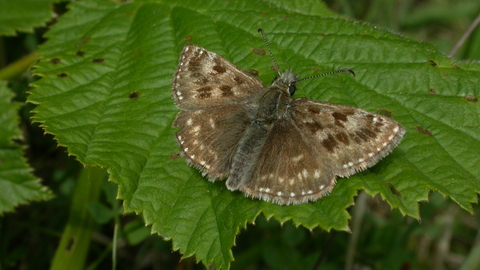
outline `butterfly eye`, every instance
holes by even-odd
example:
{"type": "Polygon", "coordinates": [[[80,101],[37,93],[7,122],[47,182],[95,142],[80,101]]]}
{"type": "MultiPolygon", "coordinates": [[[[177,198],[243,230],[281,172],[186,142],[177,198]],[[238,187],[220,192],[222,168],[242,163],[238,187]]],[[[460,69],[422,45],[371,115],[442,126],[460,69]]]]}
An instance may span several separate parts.
{"type": "Polygon", "coordinates": [[[295,92],[296,90],[296,86],[295,83],[293,83],[289,85],[289,91],[291,97],[295,92]]]}

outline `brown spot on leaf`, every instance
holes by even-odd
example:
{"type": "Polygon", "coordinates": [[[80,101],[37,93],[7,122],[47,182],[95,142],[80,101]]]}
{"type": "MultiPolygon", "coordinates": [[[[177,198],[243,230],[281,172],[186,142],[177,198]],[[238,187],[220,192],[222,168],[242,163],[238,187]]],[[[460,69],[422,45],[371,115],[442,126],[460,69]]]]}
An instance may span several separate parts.
{"type": "Polygon", "coordinates": [[[91,37],[87,37],[85,38],[78,43],[77,46],[82,46],[88,43],[89,43],[89,42],[91,39],[91,37]]]}
{"type": "Polygon", "coordinates": [[[327,138],[322,141],[321,144],[326,148],[328,152],[334,152],[334,150],[337,146],[338,148],[338,143],[335,139],[330,133],[327,138]]]}
{"type": "Polygon", "coordinates": [[[76,55],[80,57],[82,57],[87,53],[85,51],[81,50],[80,50],[76,52],[76,55]]]}
{"type": "Polygon", "coordinates": [[[255,54],[260,55],[262,56],[266,54],[266,51],[264,49],[258,48],[254,48],[253,50],[252,48],[252,52],[255,54]]]}
{"type": "MultiPolygon", "coordinates": [[[[387,117],[391,117],[392,113],[391,111],[383,109],[379,109],[376,113],[380,115],[386,116],[387,117]]],[[[381,118],[378,119],[381,120],[381,118]]]]}
{"type": "Polygon", "coordinates": [[[431,95],[436,95],[437,93],[435,89],[434,88],[430,88],[429,93],[431,95]]]}
{"type": "Polygon", "coordinates": [[[436,67],[438,66],[437,62],[431,59],[429,59],[428,62],[431,66],[436,67]]]}
{"type": "Polygon", "coordinates": [[[57,64],[61,63],[61,59],[56,57],[54,58],[53,58],[49,61],[52,63],[56,65],[57,64]]]}
{"type": "Polygon", "coordinates": [[[478,98],[474,96],[470,95],[464,97],[466,101],[474,103],[477,103],[478,102],[478,98]]]}
{"type": "Polygon", "coordinates": [[[176,153],[174,154],[173,154],[169,157],[172,159],[176,159],[180,157],[180,153],[176,153]]]}
{"type": "Polygon", "coordinates": [[[416,125],[415,130],[418,132],[422,134],[424,134],[430,136],[430,137],[434,135],[428,130],[421,126],[417,126],[416,125]]]}
{"type": "Polygon", "coordinates": [[[68,74],[64,72],[57,74],[57,77],[62,78],[68,77],[68,74]]]}
{"type": "Polygon", "coordinates": [[[92,62],[95,63],[102,63],[106,60],[103,58],[93,58],[92,62]]]}
{"type": "Polygon", "coordinates": [[[394,187],[394,185],[390,183],[386,183],[390,188],[391,192],[397,196],[399,200],[403,200],[402,199],[401,193],[394,187]]]}
{"type": "Polygon", "coordinates": [[[140,93],[138,91],[134,91],[130,93],[129,92],[128,98],[129,96],[129,99],[133,100],[137,100],[139,97],[140,93]]]}
{"type": "Polygon", "coordinates": [[[260,76],[259,75],[259,71],[258,70],[250,69],[246,71],[248,72],[246,73],[248,73],[256,77],[260,76]]]}
{"type": "Polygon", "coordinates": [[[184,38],[183,42],[185,42],[185,43],[190,41],[192,38],[191,34],[190,36],[189,34],[188,36],[184,38]]]}

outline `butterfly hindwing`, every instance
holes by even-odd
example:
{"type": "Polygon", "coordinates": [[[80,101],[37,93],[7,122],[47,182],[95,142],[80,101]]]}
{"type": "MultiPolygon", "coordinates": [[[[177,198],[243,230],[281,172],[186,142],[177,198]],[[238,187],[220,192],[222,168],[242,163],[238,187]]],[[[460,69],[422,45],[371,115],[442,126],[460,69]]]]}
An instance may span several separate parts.
{"type": "Polygon", "coordinates": [[[250,121],[245,110],[240,106],[230,105],[232,106],[220,106],[190,111],[183,111],[178,114],[174,122],[173,127],[182,127],[176,134],[177,141],[180,147],[182,155],[187,159],[188,163],[199,169],[211,180],[222,179],[227,177],[230,170],[232,157],[238,143],[250,121]]]}

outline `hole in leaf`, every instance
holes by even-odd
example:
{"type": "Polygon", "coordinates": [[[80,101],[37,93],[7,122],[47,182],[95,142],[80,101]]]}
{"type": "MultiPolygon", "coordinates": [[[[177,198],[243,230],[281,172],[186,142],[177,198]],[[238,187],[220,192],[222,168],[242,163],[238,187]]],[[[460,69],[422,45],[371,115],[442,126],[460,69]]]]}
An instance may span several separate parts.
{"type": "Polygon", "coordinates": [[[128,95],[129,99],[134,100],[138,99],[140,94],[139,93],[138,91],[134,91],[132,92],[128,95]]]}
{"type": "Polygon", "coordinates": [[[394,186],[394,185],[390,183],[385,183],[390,187],[390,191],[394,194],[400,199],[398,200],[402,200],[402,198],[401,194],[394,186]]]}
{"type": "Polygon", "coordinates": [[[95,63],[102,63],[106,60],[103,58],[93,58],[92,62],[95,63]]]}
{"type": "Polygon", "coordinates": [[[87,37],[85,38],[78,43],[77,46],[82,46],[88,43],[91,39],[91,37],[87,37]]]}
{"type": "Polygon", "coordinates": [[[418,132],[422,134],[424,134],[430,136],[430,137],[434,135],[428,130],[421,126],[417,126],[416,125],[415,130],[418,132]]]}
{"type": "Polygon", "coordinates": [[[248,71],[247,69],[247,73],[248,73],[254,76],[258,77],[259,73],[258,71],[253,69],[249,69],[248,71]]]}
{"type": "Polygon", "coordinates": [[[390,117],[392,116],[392,112],[388,110],[382,109],[378,109],[376,113],[380,115],[387,116],[385,117],[390,117]]]}
{"type": "Polygon", "coordinates": [[[66,246],[65,251],[67,252],[71,252],[75,244],[75,239],[74,237],[70,237],[66,246]]]}
{"type": "Polygon", "coordinates": [[[54,58],[53,58],[49,61],[54,64],[58,64],[61,63],[61,59],[56,57],[54,58]]]}
{"type": "Polygon", "coordinates": [[[474,96],[470,95],[464,97],[466,101],[473,102],[471,103],[476,103],[478,102],[478,98],[474,96]]]}

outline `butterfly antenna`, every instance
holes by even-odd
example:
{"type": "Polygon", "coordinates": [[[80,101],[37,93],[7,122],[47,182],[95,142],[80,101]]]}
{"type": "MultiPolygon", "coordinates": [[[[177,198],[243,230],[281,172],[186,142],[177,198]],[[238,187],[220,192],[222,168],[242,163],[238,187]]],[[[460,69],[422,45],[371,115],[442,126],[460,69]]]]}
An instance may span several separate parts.
{"type": "Polygon", "coordinates": [[[269,46],[269,44],[267,40],[264,32],[263,29],[258,29],[258,32],[261,34],[268,51],[273,63],[274,63],[274,67],[278,69],[279,66],[278,66],[276,62],[269,46]]]}
{"type": "Polygon", "coordinates": [[[301,81],[318,77],[330,75],[338,73],[348,72],[355,76],[355,74],[353,70],[349,69],[342,69],[340,70],[339,70],[322,74],[312,76],[300,79],[295,81],[296,82],[297,82],[301,81]]]}

